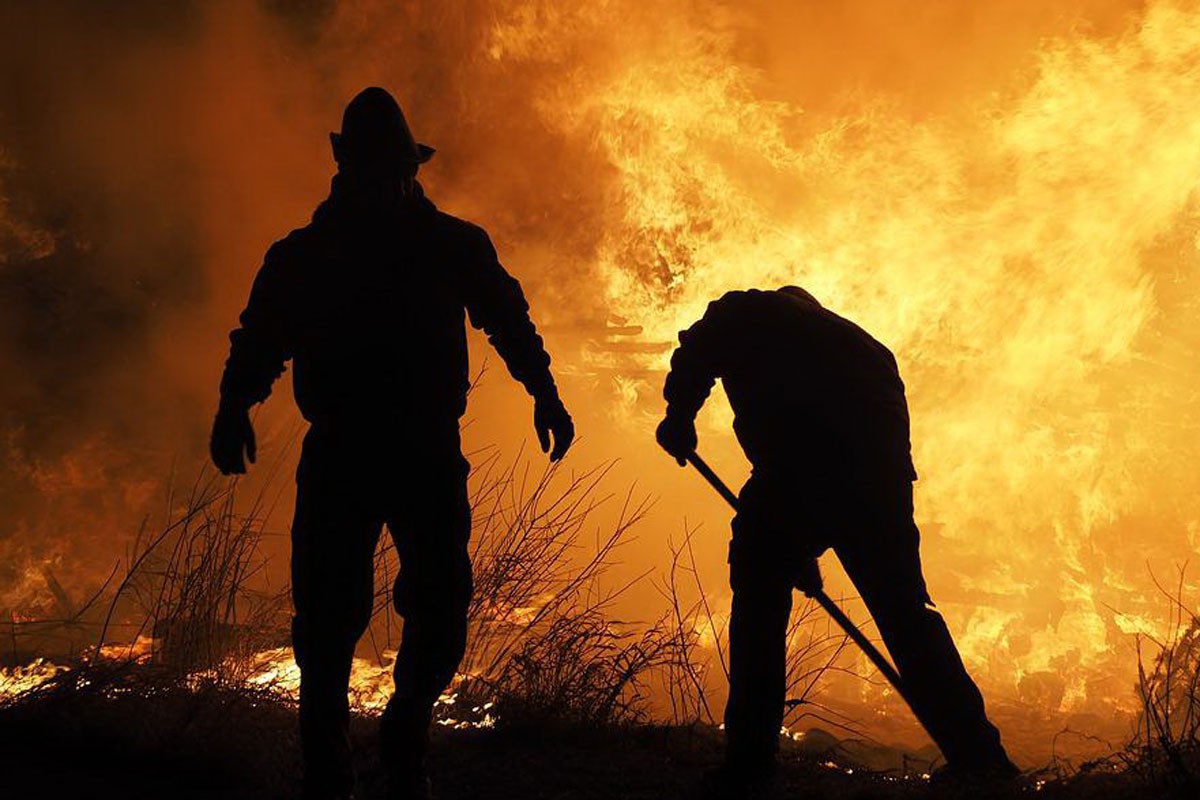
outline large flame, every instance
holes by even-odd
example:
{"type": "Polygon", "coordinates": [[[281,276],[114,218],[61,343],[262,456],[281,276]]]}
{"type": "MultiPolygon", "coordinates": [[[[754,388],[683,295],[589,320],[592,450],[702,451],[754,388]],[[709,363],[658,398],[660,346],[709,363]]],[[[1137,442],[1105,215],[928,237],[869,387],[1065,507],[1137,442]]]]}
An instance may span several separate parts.
{"type": "MultiPolygon", "coordinates": [[[[1200,546],[1200,495],[1194,474],[1200,451],[1200,279],[1195,192],[1200,170],[1200,5],[1182,0],[1061,3],[947,3],[920,15],[895,3],[797,4],[679,0],[574,4],[529,0],[396,7],[363,0],[281,22],[262,10],[220,5],[167,29],[168,49],[144,46],[134,54],[175,67],[154,71],[118,59],[111,75],[130,111],[167,127],[124,152],[124,127],[71,94],[81,125],[52,128],[78,161],[103,178],[113,206],[137,198],[141,225],[170,197],[171,219],[194,218],[198,268],[214,288],[212,302],[197,315],[190,296],[153,298],[155,344],[133,352],[118,341],[111,387],[142,386],[126,375],[128,359],[155,375],[172,413],[114,401],[100,410],[123,417],[115,435],[132,437],[160,415],[153,458],[126,460],[162,468],[175,440],[201,441],[219,365],[222,339],[266,244],[302,219],[322,192],[330,168],[322,144],[346,97],[369,82],[396,88],[421,135],[440,147],[426,185],[443,205],[483,223],[529,291],[591,452],[634,454],[621,473],[671,500],[699,504],[704,488],[681,489],[667,459],[647,457],[665,360],[674,335],[725,289],[797,283],[873,332],[896,352],[909,389],[929,582],[974,672],[991,696],[1018,696],[1054,712],[1100,710],[1133,702],[1133,633],[1165,634],[1166,606],[1156,585],[1200,546]]],[[[69,570],[70,548],[39,543],[63,529],[86,531],[89,554],[114,541],[116,522],[92,531],[86,513],[64,499],[20,517],[0,549],[22,555],[0,588],[0,607],[46,588],[43,560],[69,570]]],[[[11,497],[55,494],[88,476],[108,476],[123,486],[113,505],[145,499],[144,474],[122,468],[113,431],[44,463],[12,444],[9,422],[0,445],[22,472],[11,497]]],[[[0,194],[0,269],[52,252],[59,228],[19,216],[0,194]]],[[[475,442],[510,444],[512,432],[514,399],[473,405],[475,442]]],[[[663,564],[662,531],[678,529],[683,507],[660,503],[637,555],[663,564]]],[[[131,224],[110,242],[101,224],[73,237],[123,256],[146,240],[131,224]]],[[[705,445],[732,464],[727,407],[706,411],[705,445]]],[[[716,547],[701,553],[709,575],[724,568],[716,547]]],[[[282,450],[268,415],[263,421],[267,452],[282,450]]],[[[157,239],[174,245],[176,228],[160,224],[157,239]]],[[[9,159],[42,155],[40,141],[9,159]]],[[[74,420],[74,406],[51,410],[74,420]]]]}
{"type": "Polygon", "coordinates": [[[649,341],[664,342],[702,313],[706,301],[729,289],[801,282],[832,308],[871,329],[897,353],[911,394],[920,514],[939,591],[972,669],[990,683],[1015,690],[1030,675],[1056,673],[1066,679],[1050,700],[1068,710],[1127,692],[1127,683],[1102,679],[1131,673],[1123,632],[1160,632],[1147,564],[1163,572],[1195,550],[1200,508],[1193,478],[1200,434],[1194,410],[1197,287],[1194,190],[1200,174],[1200,11],[1192,3],[1156,2],[1121,36],[1102,40],[1072,35],[1045,43],[1025,84],[918,120],[869,97],[847,114],[807,118],[801,105],[761,99],[761,76],[736,64],[733,37],[679,12],[668,36],[645,24],[614,25],[617,15],[647,23],[633,3],[572,14],[551,13],[550,4],[523,4],[492,31],[496,58],[538,59],[603,38],[614,57],[585,75],[553,80],[540,98],[545,121],[570,134],[586,129],[619,177],[619,194],[599,251],[599,271],[612,314],[643,326],[649,341]]]}
{"type": "MultiPolygon", "coordinates": [[[[290,648],[273,648],[252,654],[244,665],[249,670],[240,681],[240,686],[250,690],[261,691],[285,701],[298,702],[301,673],[290,648]]],[[[396,650],[382,652],[380,661],[355,657],[353,661],[350,678],[350,697],[352,710],[362,714],[376,716],[382,713],[394,690],[393,674],[396,650]]],[[[463,705],[455,688],[468,676],[457,675],[451,688],[439,696],[434,708],[436,724],[458,730],[492,728],[496,722],[491,701],[463,705]]],[[[72,669],[40,658],[28,664],[13,668],[0,668],[0,707],[7,702],[19,701],[72,669]]],[[[110,645],[100,648],[98,656],[102,660],[125,664],[147,662],[151,657],[154,641],[147,637],[140,637],[129,645],[110,645]]],[[[221,678],[217,671],[210,670],[189,674],[184,681],[190,686],[198,686],[221,678]]]]}

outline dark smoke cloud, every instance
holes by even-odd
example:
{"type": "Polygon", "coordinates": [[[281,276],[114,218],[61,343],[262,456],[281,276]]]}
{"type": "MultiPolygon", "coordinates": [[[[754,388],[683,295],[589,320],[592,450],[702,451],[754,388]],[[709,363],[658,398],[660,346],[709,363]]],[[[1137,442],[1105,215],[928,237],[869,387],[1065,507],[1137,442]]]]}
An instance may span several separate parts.
{"type": "Polygon", "coordinates": [[[546,252],[585,254],[599,232],[570,222],[588,217],[599,200],[587,149],[544,130],[524,91],[537,65],[497,71],[482,45],[492,14],[485,3],[388,5],[386,29],[373,22],[371,4],[336,5],[330,2],[186,3],[113,2],[0,3],[0,441],[0,611],[27,603],[38,593],[36,575],[45,565],[96,580],[104,574],[175,463],[200,463],[227,331],[267,244],[303,222],[324,193],[331,170],[326,137],[347,98],[364,85],[381,82],[398,92],[420,135],[440,149],[430,171],[435,197],[465,216],[484,217],[503,252],[519,242],[533,264],[520,272],[535,297],[578,294],[572,310],[541,315],[552,326],[600,318],[581,268],[552,263],[546,252]],[[540,164],[574,162],[580,169],[543,184],[540,164]],[[568,281],[553,279],[566,266],[568,281]]]}
{"type": "Polygon", "coordinates": [[[199,242],[189,205],[190,191],[156,105],[162,81],[145,75],[150,51],[183,46],[196,35],[196,13],[188,6],[142,2],[121,6],[80,3],[35,4],[9,3],[0,8],[0,140],[5,166],[0,176],[0,291],[0,525],[0,593],[19,586],[36,563],[54,567],[70,549],[82,554],[115,533],[109,526],[126,522],[150,475],[162,465],[153,442],[177,434],[187,408],[155,379],[152,341],[173,313],[203,300],[205,293],[199,242]]]}
{"type": "MultiPolygon", "coordinates": [[[[31,566],[45,562],[101,577],[175,463],[199,464],[228,330],[267,245],[304,221],[325,192],[331,168],[326,138],[348,97],[367,84],[385,84],[399,96],[418,135],[440,151],[425,173],[432,197],[451,211],[483,223],[531,296],[555,355],[603,332],[607,317],[593,266],[608,223],[620,220],[624,197],[588,119],[566,122],[547,111],[561,95],[579,96],[579,86],[616,75],[630,48],[683,31],[701,43],[728,42],[738,63],[758,72],[762,94],[784,99],[819,120],[865,89],[894,97],[898,112],[919,117],[972,92],[1001,89],[1042,37],[1075,23],[1114,30],[1135,4],[1113,0],[1073,0],[1069,3],[953,2],[912,5],[873,0],[853,3],[712,2],[599,6],[506,0],[445,3],[310,0],[246,2],[0,1],[0,612],[31,566]],[[518,38],[500,49],[493,37],[499,25],[518,38]]],[[[283,430],[286,402],[269,406],[264,431],[283,430]]],[[[500,404],[481,428],[498,431],[512,405],[500,404]]]]}

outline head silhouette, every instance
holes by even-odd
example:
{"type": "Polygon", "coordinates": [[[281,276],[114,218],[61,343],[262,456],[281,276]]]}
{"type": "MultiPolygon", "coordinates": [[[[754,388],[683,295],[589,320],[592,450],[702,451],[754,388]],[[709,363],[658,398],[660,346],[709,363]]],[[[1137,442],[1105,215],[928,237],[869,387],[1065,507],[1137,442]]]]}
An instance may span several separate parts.
{"type": "Polygon", "coordinates": [[[339,173],[346,177],[357,191],[384,199],[397,193],[406,194],[420,165],[432,157],[434,149],[415,140],[399,105],[390,93],[379,87],[369,87],[358,94],[348,103],[343,115],[341,131],[330,134],[334,158],[338,165],[339,173]]]}
{"type": "Polygon", "coordinates": [[[810,293],[806,290],[796,285],[786,285],[778,289],[779,292],[805,302],[820,307],[820,302],[810,293]]]}

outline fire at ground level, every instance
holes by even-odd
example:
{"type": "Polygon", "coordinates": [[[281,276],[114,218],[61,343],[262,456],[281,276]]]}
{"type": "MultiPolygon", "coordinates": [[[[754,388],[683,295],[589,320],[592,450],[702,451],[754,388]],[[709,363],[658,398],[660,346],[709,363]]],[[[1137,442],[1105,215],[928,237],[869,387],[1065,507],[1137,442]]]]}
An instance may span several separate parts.
{"type": "MultiPolygon", "coordinates": [[[[0,774],[11,797],[36,792],[39,797],[111,796],[125,798],[254,798],[291,796],[300,767],[293,706],[275,693],[242,691],[199,683],[190,688],[160,686],[133,692],[119,674],[96,675],[97,692],[68,682],[0,708],[0,774]]],[[[715,728],[700,726],[575,726],[500,722],[497,726],[443,725],[435,729],[431,763],[443,798],[685,798],[693,795],[699,773],[720,758],[720,740],[715,728]]],[[[817,798],[915,798],[960,796],[928,783],[928,753],[913,754],[879,745],[840,741],[826,733],[816,731],[784,741],[778,796],[817,798]]],[[[1049,768],[1033,775],[1018,789],[985,793],[990,797],[1108,798],[1185,797],[1194,789],[1112,758],[1071,777],[1049,768]]],[[[361,797],[381,797],[382,771],[374,751],[376,721],[370,714],[356,714],[351,728],[361,797]]],[[[457,702],[448,695],[441,704],[443,717],[457,702]]]]}
{"type": "MultiPolygon", "coordinates": [[[[859,767],[915,779],[934,770],[941,762],[940,755],[898,696],[875,678],[842,678],[839,690],[830,691],[828,683],[793,709],[780,738],[804,752],[827,754],[835,767],[859,767]]],[[[1144,712],[1113,710],[1107,715],[1092,713],[1061,714],[1011,700],[991,700],[988,709],[1015,761],[1027,772],[1066,775],[1101,764],[1128,749],[1147,721],[1144,712]]],[[[289,647],[267,649],[249,657],[231,682],[230,675],[219,667],[170,678],[170,691],[203,693],[214,684],[258,698],[259,702],[284,708],[297,702],[300,674],[289,647]]],[[[447,731],[484,731],[507,723],[488,692],[470,684],[470,676],[460,675],[438,702],[434,712],[437,725],[447,731]]],[[[0,669],[0,709],[18,707],[43,693],[58,693],[57,684],[92,683],[87,677],[75,678],[72,667],[37,658],[27,665],[0,669]]],[[[378,718],[392,692],[395,651],[383,651],[382,658],[356,657],[349,686],[352,708],[365,720],[378,718]]],[[[98,663],[119,669],[155,668],[155,641],[144,636],[129,644],[102,647],[98,663]]],[[[671,718],[671,710],[650,704],[641,707],[643,720],[671,718]]],[[[109,698],[138,694],[138,688],[102,690],[109,698]]],[[[723,692],[713,690],[708,700],[719,711],[723,692]]],[[[1186,686],[1176,689],[1185,705],[1195,705],[1195,697],[1186,697],[1186,686]]],[[[295,720],[287,723],[286,736],[291,738],[295,720]]],[[[1137,694],[1131,687],[1131,701],[1143,701],[1137,694]]],[[[83,676],[89,675],[89,664],[82,664],[83,676]]]]}
{"type": "MultiPolygon", "coordinates": [[[[914,14],[868,3],[813,21],[747,3],[737,26],[717,4],[619,2],[568,12],[545,2],[480,3],[481,15],[422,14],[357,35],[363,3],[312,24],[306,46],[276,43],[279,22],[224,3],[178,27],[163,25],[172,47],[135,35],[109,35],[121,14],[97,14],[79,41],[73,26],[12,24],[12,76],[35,75],[55,96],[4,138],[5,319],[26,319],[27,297],[63,297],[51,315],[37,311],[4,348],[19,375],[41,376],[5,405],[5,529],[2,609],[22,610],[25,547],[67,551],[68,564],[105,564],[114,533],[103,509],[143,502],[156,484],[115,480],[113,463],[138,462],[151,440],[179,441],[209,409],[216,330],[229,324],[266,243],[306,215],[328,180],[324,143],[332,106],[369,81],[401,82],[419,121],[448,156],[428,184],[440,201],[489,224],[507,261],[527,279],[547,335],[565,351],[565,329],[590,327],[584,353],[560,360],[580,374],[573,398],[596,398],[587,436],[650,442],[644,415],[659,410],[660,347],[724,289],[799,281],[882,337],[900,355],[912,395],[921,494],[934,592],[1009,739],[1020,752],[1027,723],[1040,754],[1095,734],[1119,747],[1137,712],[1135,654],[1112,643],[1137,632],[1165,640],[1154,575],[1197,550],[1196,436],[1197,158],[1195,117],[1200,13],[1190,1],[1103,2],[1106,13],[1041,15],[1054,4],[966,3],[982,15],[914,14]],[[412,53],[450,54],[436,81],[404,80],[412,53]],[[529,191],[530,164],[570,164],[553,192],[529,191]],[[195,264],[172,292],[161,265],[179,263],[179,242],[190,242],[195,264]],[[62,445],[105,422],[121,447],[62,445]],[[994,686],[1046,698],[1021,719],[994,686]],[[59,63],[69,53],[82,60],[62,83],[27,64],[59,63]],[[171,382],[152,404],[143,396],[147,373],[171,382]],[[195,319],[190,313],[202,283],[220,288],[195,319]],[[95,98],[123,97],[120,114],[96,114],[95,98]],[[141,320],[125,338],[105,335],[114,319],[141,320]],[[1091,702],[1093,695],[1129,702],[1123,715],[1091,702]],[[74,421],[46,444],[31,434],[74,421]],[[296,85],[321,85],[319,97],[293,91],[296,85]],[[583,311],[562,298],[595,298],[583,311]],[[361,56],[344,64],[347,40],[361,56]]],[[[697,508],[699,500],[651,473],[663,509],[697,508]]],[[[848,708],[878,708],[878,697],[850,693],[848,708]]],[[[715,414],[704,436],[727,435],[728,420],[715,414]]],[[[724,556],[706,554],[712,572],[724,556]]]]}

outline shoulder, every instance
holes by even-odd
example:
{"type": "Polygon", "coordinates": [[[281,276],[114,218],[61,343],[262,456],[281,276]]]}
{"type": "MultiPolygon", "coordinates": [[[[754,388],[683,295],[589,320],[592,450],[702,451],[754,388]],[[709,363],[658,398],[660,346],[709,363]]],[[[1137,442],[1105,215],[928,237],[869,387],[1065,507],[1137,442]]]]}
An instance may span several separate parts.
{"type": "Polygon", "coordinates": [[[477,250],[488,251],[494,249],[491,240],[484,228],[474,223],[437,209],[433,214],[432,225],[436,233],[452,244],[471,250],[477,250]]]}
{"type": "Polygon", "coordinates": [[[877,355],[885,364],[890,365],[893,370],[897,369],[895,357],[891,350],[868,331],[856,322],[829,310],[824,310],[823,319],[827,328],[833,332],[831,336],[848,348],[854,348],[860,352],[864,349],[877,355]]]}
{"type": "Polygon", "coordinates": [[[264,266],[270,266],[274,268],[282,268],[304,259],[312,250],[316,246],[319,235],[314,225],[310,224],[293,230],[285,237],[275,242],[268,248],[264,261],[264,266]]]}
{"type": "Polygon", "coordinates": [[[731,317],[738,318],[751,314],[761,313],[764,308],[770,304],[770,293],[755,289],[733,290],[727,292],[718,298],[710,302],[705,313],[705,318],[726,319],[731,317]]]}
{"type": "Polygon", "coordinates": [[[690,344],[704,347],[704,343],[714,341],[713,337],[722,338],[730,331],[741,331],[747,328],[743,321],[753,317],[752,307],[755,303],[752,290],[746,291],[739,290],[728,292],[709,302],[702,317],[689,328],[680,332],[679,337],[681,344],[690,344]]]}

